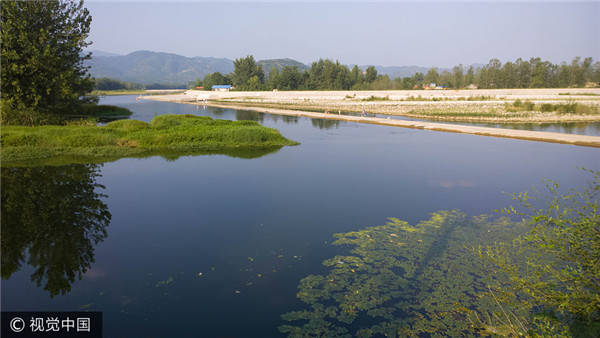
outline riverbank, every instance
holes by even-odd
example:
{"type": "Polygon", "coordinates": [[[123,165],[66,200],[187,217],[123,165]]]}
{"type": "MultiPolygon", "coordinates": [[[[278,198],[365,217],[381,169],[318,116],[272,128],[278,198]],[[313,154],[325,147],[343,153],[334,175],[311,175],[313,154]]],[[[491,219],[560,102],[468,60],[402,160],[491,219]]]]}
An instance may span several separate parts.
{"type": "Polygon", "coordinates": [[[381,114],[433,120],[496,123],[530,123],[595,122],[600,121],[600,88],[569,88],[567,89],[510,89],[488,90],[423,90],[401,91],[324,91],[248,92],[213,92],[190,90],[178,95],[155,96],[151,99],[181,102],[196,101],[209,103],[232,104],[237,106],[300,110],[318,112],[328,111],[357,114],[363,111],[373,114],[381,114]],[[563,109],[566,105],[571,109],[563,109]]]}
{"type": "MultiPolygon", "coordinates": [[[[489,102],[488,97],[510,96],[513,101],[519,100],[539,103],[543,101],[558,102],[573,100],[593,105],[600,100],[600,89],[546,89],[530,90],[507,90],[423,91],[398,91],[332,92],[213,92],[190,91],[177,95],[163,95],[148,97],[146,99],[255,111],[280,115],[303,116],[313,118],[338,120],[419,129],[528,140],[569,144],[594,147],[600,147],[600,137],[592,136],[480,127],[382,118],[345,115],[348,111],[334,108],[334,105],[321,106],[321,104],[345,101],[349,95],[355,104],[363,104],[358,107],[367,107],[384,101],[362,101],[374,97],[384,97],[397,103],[412,97],[417,93],[432,100],[416,102],[437,105],[447,102],[478,102],[480,107],[489,102]],[[303,101],[311,104],[304,106],[286,104],[286,100],[303,101]],[[317,112],[298,108],[298,107],[322,107],[317,112]],[[433,101],[433,99],[447,97],[446,101],[433,101]],[[466,101],[477,97],[482,101],[466,101]],[[325,108],[329,109],[330,114],[324,113],[325,108]],[[274,105],[266,102],[280,102],[274,105]]],[[[544,118],[531,119],[517,122],[566,122],[549,119],[557,113],[545,113],[544,118]]],[[[365,109],[366,112],[380,114],[377,110],[365,109]]],[[[596,115],[589,117],[585,116],[581,118],[596,118],[596,115]]],[[[501,122],[497,120],[485,120],[489,122],[501,122]]],[[[397,113],[387,115],[402,115],[397,113]]]]}
{"type": "MultiPolygon", "coordinates": [[[[253,121],[238,121],[214,120],[208,117],[200,117],[189,115],[162,115],[153,119],[151,123],[134,120],[121,120],[109,123],[105,126],[50,126],[28,127],[9,126],[3,127],[1,138],[2,142],[1,160],[3,165],[58,157],[69,158],[66,162],[101,162],[107,159],[113,160],[117,158],[148,156],[154,154],[179,155],[201,153],[231,154],[238,157],[245,157],[244,150],[261,150],[260,153],[269,152],[287,145],[296,145],[297,143],[283,137],[277,130],[265,127],[253,121]]],[[[254,152],[248,157],[256,157],[254,152]]]]}

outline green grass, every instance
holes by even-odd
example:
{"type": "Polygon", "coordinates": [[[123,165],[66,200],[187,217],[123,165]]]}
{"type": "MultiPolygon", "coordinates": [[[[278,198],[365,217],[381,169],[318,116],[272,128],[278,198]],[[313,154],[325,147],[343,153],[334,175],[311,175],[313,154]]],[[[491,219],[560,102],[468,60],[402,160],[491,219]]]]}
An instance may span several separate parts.
{"type": "Polygon", "coordinates": [[[597,105],[586,105],[570,100],[566,103],[553,104],[549,103],[535,104],[528,100],[522,101],[518,99],[511,104],[506,106],[506,112],[533,111],[537,111],[546,113],[551,112],[556,112],[560,114],[589,115],[596,115],[600,113],[597,105]]]}
{"type": "Polygon", "coordinates": [[[590,96],[600,96],[600,94],[592,93],[573,93],[567,92],[565,93],[558,93],[558,95],[573,95],[590,96]]]}
{"type": "Polygon", "coordinates": [[[363,99],[360,100],[363,101],[367,101],[365,102],[376,101],[390,101],[389,96],[381,97],[379,97],[371,95],[370,97],[363,99]]]}
{"type": "Polygon", "coordinates": [[[43,159],[59,156],[65,158],[72,158],[74,162],[85,161],[98,161],[102,159],[138,156],[146,156],[154,154],[173,154],[177,156],[188,153],[243,153],[243,150],[253,150],[262,149],[268,152],[283,146],[299,144],[285,138],[275,129],[264,127],[253,121],[214,120],[208,117],[199,117],[191,115],[162,115],[154,118],[150,123],[134,120],[121,120],[112,122],[104,126],[75,125],[26,127],[16,126],[6,126],[2,128],[1,143],[2,148],[1,159],[3,165],[13,163],[43,159]]]}

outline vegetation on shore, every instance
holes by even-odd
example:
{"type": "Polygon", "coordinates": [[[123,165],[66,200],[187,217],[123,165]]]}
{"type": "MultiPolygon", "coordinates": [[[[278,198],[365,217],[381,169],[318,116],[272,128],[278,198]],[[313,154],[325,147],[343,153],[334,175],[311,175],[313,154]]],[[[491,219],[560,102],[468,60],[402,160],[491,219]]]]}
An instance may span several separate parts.
{"type": "Polygon", "coordinates": [[[255,107],[322,112],[327,108],[334,113],[340,111],[344,114],[357,114],[365,110],[368,114],[402,116],[421,119],[473,122],[514,123],[571,122],[589,122],[600,121],[600,104],[593,102],[583,102],[579,100],[567,100],[550,103],[545,100],[536,101],[519,99],[511,101],[481,95],[477,96],[459,97],[430,98],[409,96],[401,99],[392,99],[387,96],[372,96],[365,98],[359,98],[347,95],[344,99],[289,99],[249,97],[243,98],[225,98],[211,101],[223,105],[243,107],[255,107]]]}
{"type": "Polygon", "coordinates": [[[2,34],[1,55],[1,109],[0,120],[3,125],[32,125],[61,123],[66,115],[74,115],[80,111],[83,104],[94,102],[94,99],[86,95],[93,89],[93,81],[87,73],[87,68],[84,61],[90,59],[91,54],[82,50],[91,44],[86,40],[90,32],[91,16],[88,10],[83,7],[83,1],[62,1],[10,1],[2,2],[1,11],[1,30],[2,34]]]}
{"type": "Polygon", "coordinates": [[[119,157],[142,156],[166,152],[174,154],[205,152],[229,153],[247,149],[273,150],[288,145],[299,144],[283,137],[277,130],[265,127],[253,121],[214,120],[209,117],[201,117],[190,115],[163,115],[155,117],[150,123],[135,120],[120,120],[109,123],[105,126],[88,125],[42,126],[33,127],[13,126],[3,127],[1,138],[2,154],[2,165],[59,156],[71,157],[75,161],[100,161],[104,159],[114,159],[119,157]]]}
{"type": "Polygon", "coordinates": [[[486,89],[509,88],[558,88],[596,86],[600,85],[600,62],[594,62],[591,57],[586,58],[576,57],[569,63],[554,64],[536,57],[526,61],[520,58],[513,62],[509,61],[503,64],[497,59],[491,59],[487,65],[480,67],[458,65],[449,70],[440,70],[436,67],[432,67],[424,74],[419,72],[410,77],[396,78],[392,79],[387,75],[379,75],[374,65],[361,69],[356,65],[351,68],[336,61],[325,59],[316,60],[307,70],[300,71],[297,66],[285,66],[280,69],[273,67],[270,71],[263,69],[262,65],[254,60],[252,54],[234,61],[234,71],[229,74],[214,73],[206,75],[203,79],[196,79],[195,87],[203,86],[205,90],[210,90],[213,85],[232,84],[237,90],[248,91],[273,90],[401,90],[422,89],[450,89],[473,88],[486,89]]]}
{"type": "Polygon", "coordinates": [[[94,90],[92,91],[92,95],[121,95],[145,93],[146,90],[185,90],[187,86],[183,84],[160,84],[162,83],[143,84],[130,82],[109,78],[96,78],[94,81],[94,90]]]}

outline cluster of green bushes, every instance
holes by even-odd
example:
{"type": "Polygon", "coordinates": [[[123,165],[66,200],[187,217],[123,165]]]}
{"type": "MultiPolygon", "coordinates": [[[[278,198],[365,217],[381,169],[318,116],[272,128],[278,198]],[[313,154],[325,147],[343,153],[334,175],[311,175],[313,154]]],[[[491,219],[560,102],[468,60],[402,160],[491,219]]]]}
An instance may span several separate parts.
{"type": "Polygon", "coordinates": [[[363,101],[368,102],[375,101],[390,101],[389,96],[381,97],[371,95],[370,97],[360,100],[363,101]]]}
{"type": "Polygon", "coordinates": [[[536,104],[529,100],[523,101],[518,99],[506,107],[507,111],[511,112],[526,111],[555,112],[563,114],[574,114],[583,115],[598,114],[599,112],[598,106],[592,105],[587,105],[571,101],[564,103],[559,103],[555,104],[549,103],[536,104]]]}
{"type": "Polygon", "coordinates": [[[294,145],[298,143],[286,139],[275,129],[264,127],[253,121],[214,120],[208,117],[199,117],[191,115],[162,115],[154,118],[151,123],[134,120],[120,120],[109,123],[105,126],[85,125],[49,126],[27,127],[17,126],[3,127],[1,138],[2,152],[2,162],[21,161],[61,155],[94,158],[128,156],[159,150],[179,151],[202,150],[220,150],[226,148],[261,147],[280,147],[286,145],[294,145]]]}

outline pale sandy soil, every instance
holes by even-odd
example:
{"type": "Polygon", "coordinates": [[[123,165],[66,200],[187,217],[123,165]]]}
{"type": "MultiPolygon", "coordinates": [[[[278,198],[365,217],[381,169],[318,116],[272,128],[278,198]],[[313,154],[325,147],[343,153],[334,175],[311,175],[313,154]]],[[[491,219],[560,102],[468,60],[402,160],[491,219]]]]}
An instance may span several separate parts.
{"type": "Polygon", "coordinates": [[[451,90],[385,91],[284,91],[262,92],[211,92],[190,90],[180,95],[155,96],[154,99],[179,102],[201,102],[225,104],[249,107],[259,107],[315,111],[346,112],[365,112],[369,113],[443,120],[492,122],[535,122],[600,121],[600,113],[583,115],[533,112],[526,111],[508,112],[506,107],[518,99],[522,101],[528,100],[536,104],[549,103],[555,104],[573,102],[594,107],[596,111],[600,111],[600,89],[594,88],[568,89],[515,89],[493,90],[451,90]],[[362,101],[371,97],[379,99],[372,101],[362,101]]]}

